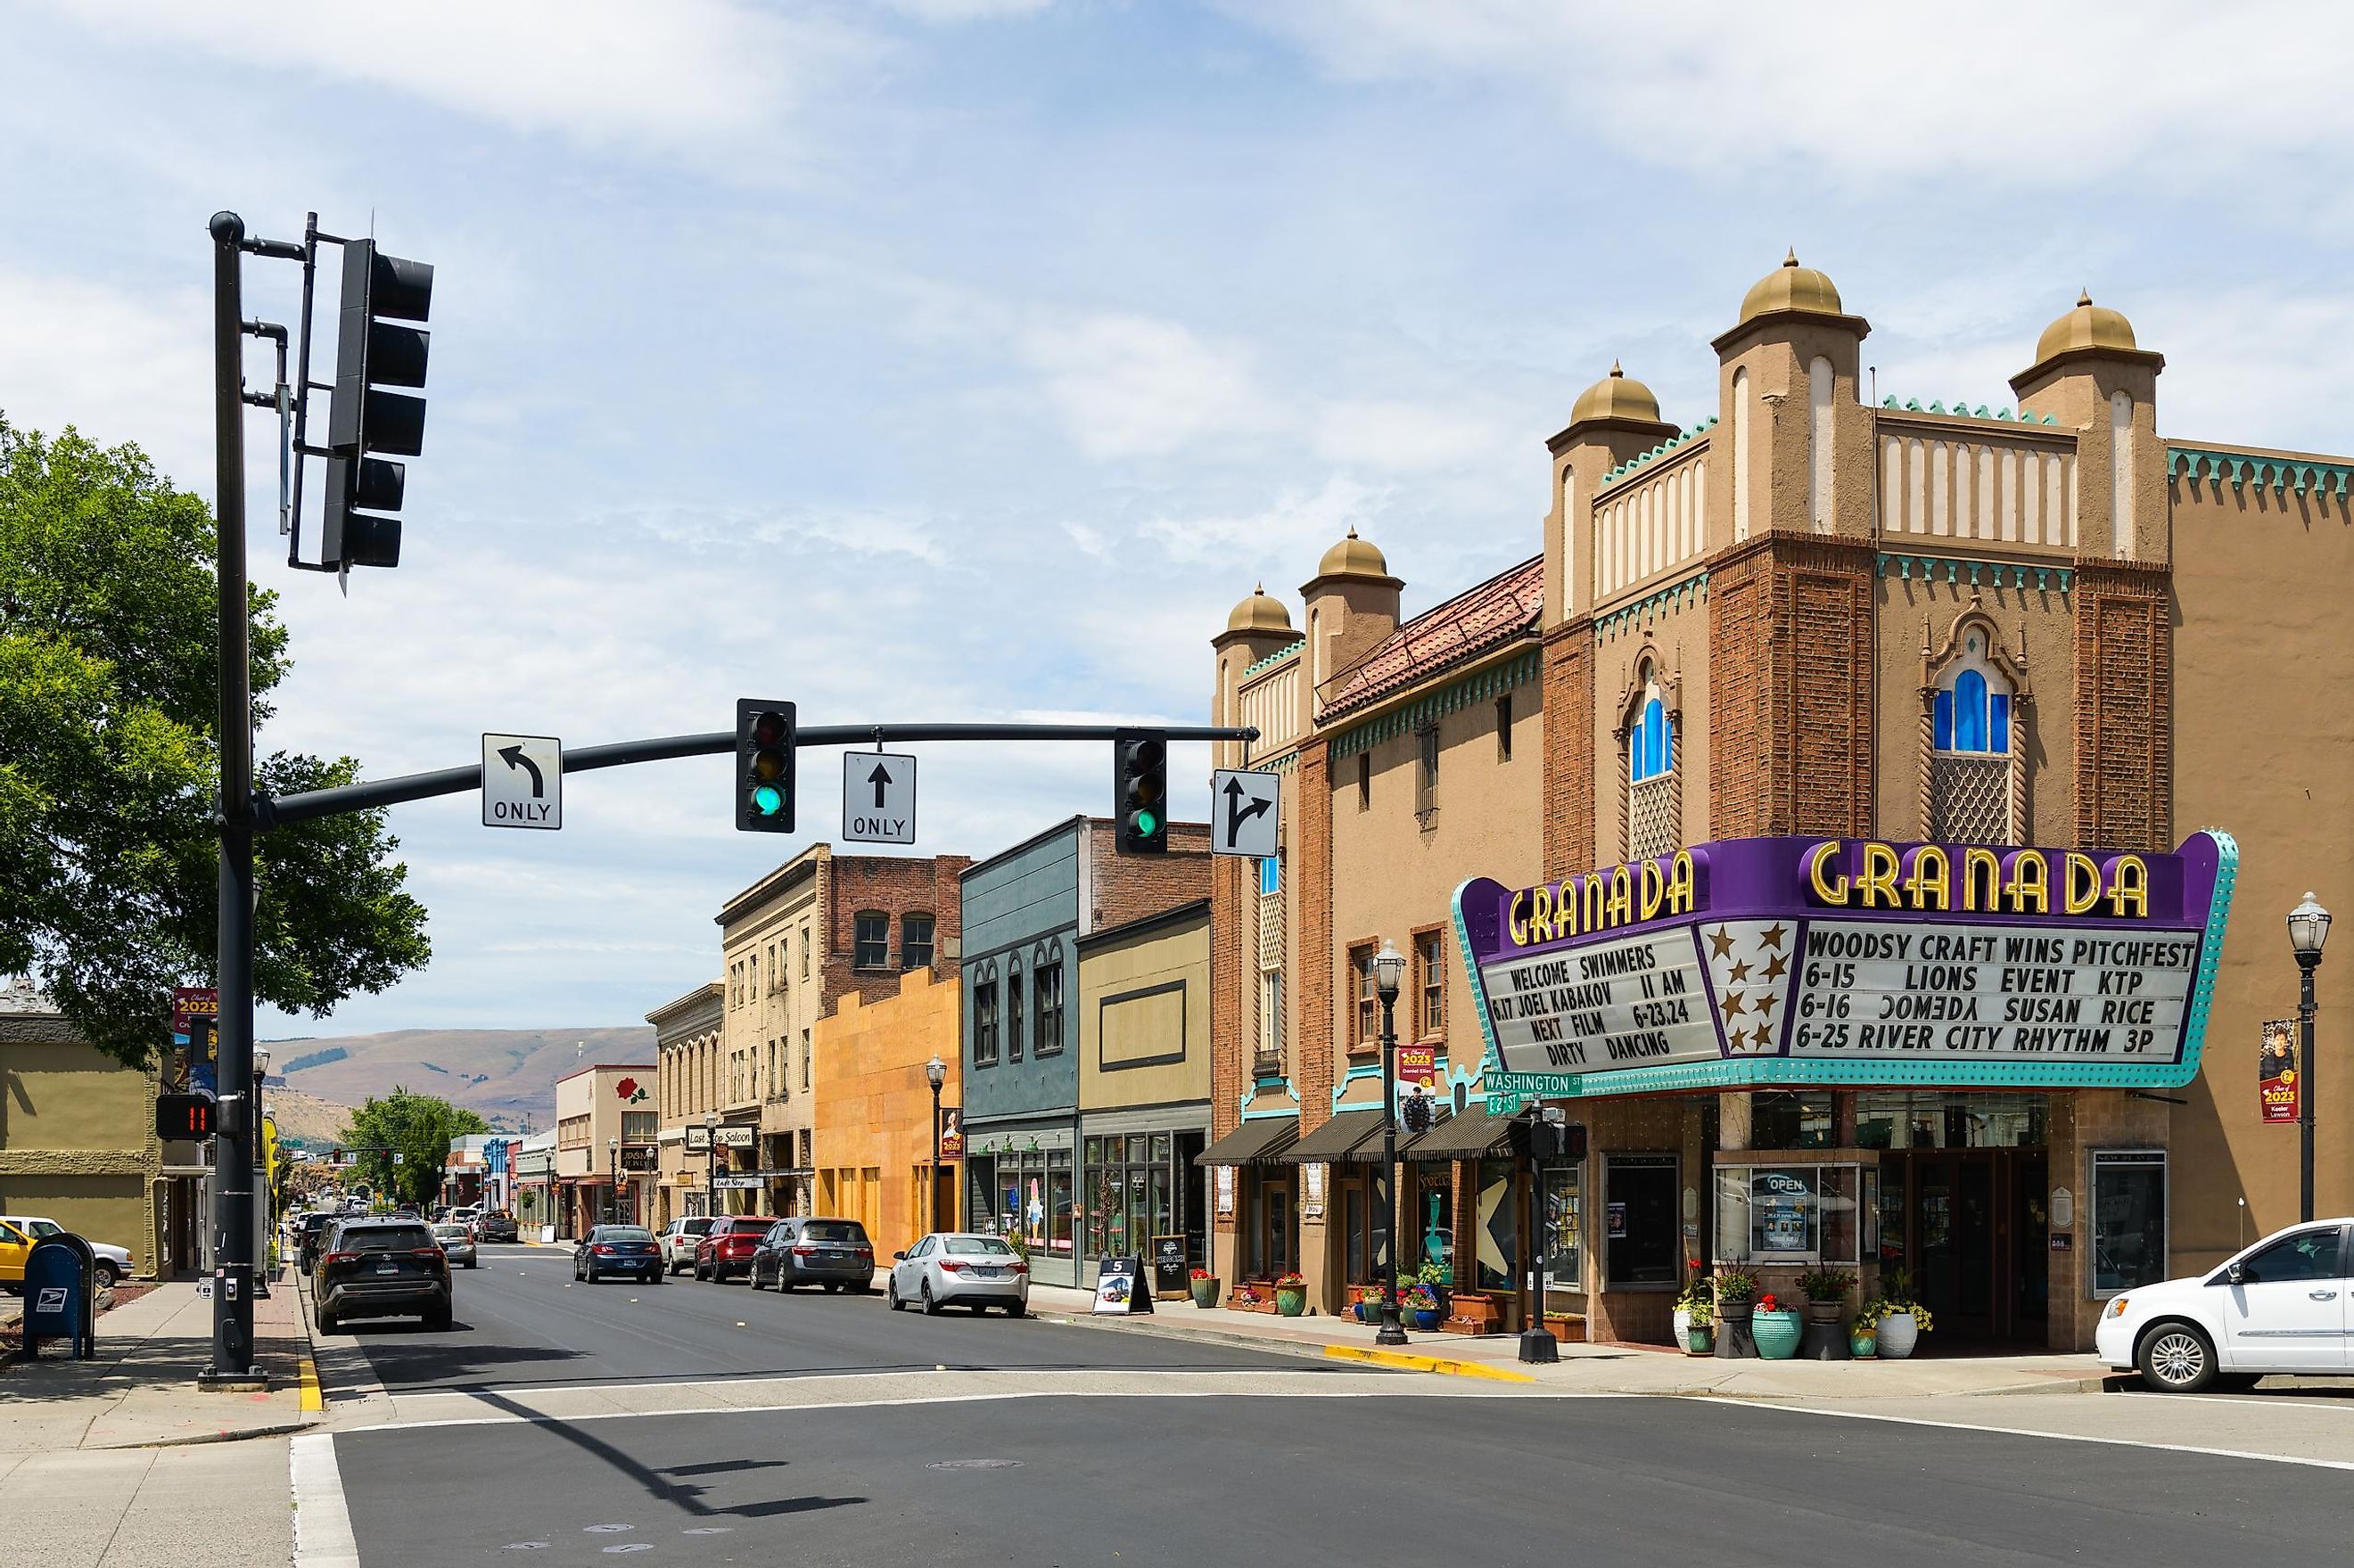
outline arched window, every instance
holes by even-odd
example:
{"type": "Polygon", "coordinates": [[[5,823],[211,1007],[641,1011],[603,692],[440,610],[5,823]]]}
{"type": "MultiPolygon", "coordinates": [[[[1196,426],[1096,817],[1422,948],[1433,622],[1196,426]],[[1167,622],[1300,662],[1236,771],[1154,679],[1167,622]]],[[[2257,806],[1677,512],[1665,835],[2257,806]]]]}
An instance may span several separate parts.
{"type": "Polygon", "coordinates": [[[1947,685],[1935,694],[1933,721],[1935,747],[1938,751],[2002,755],[2009,753],[2011,694],[1999,671],[1989,678],[1981,635],[1974,631],[1966,634],[1966,659],[1977,662],[1956,664],[1947,685]]]}
{"type": "Polygon", "coordinates": [[[1641,713],[1629,736],[1630,781],[1638,783],[1668,773],[1674,765],[1673,721],[1655,682],[1648,684],[1641,713]]]}
{"type": "Polygon", "coordinates": [[[2000,648],[1990,620],[1972,611],[1957,618],[1941,652],[1924,647],[1931,745],[1924,767],[1924,814],[1928,837],[1958,842],[2012,843],[2020,842],[2024,812],[2022,747],[2014,747],[2014,712],[2027,698],[2025,664],[2000,648]]]}
{"type": "Polygon", "coordinates": [[[1016,957],[1008,959],[1005,987],[1005,1038],[1009,1060],[1018,1061],[1022,1058],[1025,1044],[1023,975],[1020,959],[1016,957]]]}

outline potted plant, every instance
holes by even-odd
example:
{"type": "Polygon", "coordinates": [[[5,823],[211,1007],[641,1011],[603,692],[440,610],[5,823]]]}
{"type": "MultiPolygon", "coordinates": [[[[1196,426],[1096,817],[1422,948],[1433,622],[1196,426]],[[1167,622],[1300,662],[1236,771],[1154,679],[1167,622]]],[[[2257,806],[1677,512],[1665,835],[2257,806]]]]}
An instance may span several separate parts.
{"type": "Polygon", "coordinates": [[[1793,1359],[1799,1346],[1803,1325],[1797,1307],[1770,1291],[1755,1298],[1751,1317],[1751,1330],[1759,1356],[1765,1359],[1793,1359]]]}
{"type": "Polygon", "coordinates": [[[1878,1355],[1884,1359],[1903,1359],[1912,1355],[1920,1334],[1933,1327],[1929,1311],[1912,1298],[1909,1276],[1901,1270],[1892,1271],[1885,1281],[1885,1295],[1875,1304],[1877,1310],[1876,1340],[1878,1355]]]}
{"type": "Polygon", "coordinates": [[[1191,1271],[1190,1288],[1193,1301],[1197,1308],[1206,1309],[1217,1306],[1221,1281],[1206,1268],[1195,1267],[1191,1271]]]}
{"type": "Polygon", "coordinates": [[[1847,1293],[1856,1284],[1856,1275],[1851,1271],[1832,1267],[1819,1266],[1804,1271],[1799,1277],[1799,1287],[1807,1300],[1807,1320],[1811,1323],[1837,1325],[1840,1320],[1847,1293]]]}
{"type": "Polygon", "coordinates": [[[1278,1313],[1287,1317],[1299,1317],[1305,1313],[1307,1302],[1305,1278],[1295,1272],[1283,1275],[1275,1281],[1275,1287],[1278,1313]]]}
{"type": "Polygon", "coordinates": [[[1712,1354],[1715,1309],[1715,1283],[1700,1272],[1699,1260],[1691,1260],[1689,1276],[1678,1298],[1673,1315],[1676,1340],[1691,1355],[1712,1354]]]}
{"type": "Polygon", "coordinates": [[[1260,1310],[1266,1299],[1265,1287],[1259,1282],[1246,1280],[1237,1284],[1228,1304],[1233,1309],[1253,1311],[1260,1310]]]}
{"type": "Polygon", "coordinates": [[[1864,1304],[1849,1326],[1849,1345],[1851,1357],[1857,1359],[1872,1359],[1877,1357],[1877,1328],[1880,1317],[1880,1302],[1874,1301],[1864,1304]]]}
{"type": "Polygon", "coordinates": [[[1497,1302],[1480,1292],[1458,1292],[1453,1295],[1450,1312],[1442,1326],[1448,1331],[1474,1335],[1482,1335],[1500,1331],[1500,1309],[1497,1302]]]}
{"type": "Polygon", "coordinates": [[[1437,1292],[1434,1284],[1417,1279],[1414,1284],[1405,1289],[1401,1301],[1402,1308],[1411,1312],[1416,1328],[1424,1331],[1434,1331],[1440,1321],[1437,1292]]]}
{"type": "Polygon", "coordinates": [[[1383,1285],[1377,1283],[1355,1287],[1354,1314],[1361,1322],[1376,1325],[1380,1320],[1384,1292],[1383,1285]]]}

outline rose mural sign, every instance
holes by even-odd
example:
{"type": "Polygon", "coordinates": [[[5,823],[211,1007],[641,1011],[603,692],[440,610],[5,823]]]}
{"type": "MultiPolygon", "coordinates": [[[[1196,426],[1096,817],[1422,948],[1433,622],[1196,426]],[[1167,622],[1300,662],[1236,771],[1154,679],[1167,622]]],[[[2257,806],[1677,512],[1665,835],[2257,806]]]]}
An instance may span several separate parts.
{"type": "Polygon", "coordinates": [[[648,1097],[648,1091],[632,1077],[624,1077],[615,1083],[614,1088],[617,1097],[626,1104],[638,1104],[648,1097]]]}
{"type": "Polygon", "coordinates": [[[2238,854],[2228,834],[2202,831],[2166,854],[1799,837],[1723,841],[1518,890],[1481,877],[1457,889],[1454,916],[1484,1036],[1487,1092],[1557,1097],[1783,1083],[1935,1083],[1956,1086],[2179,1086],[2195,1077],[2238,854]]]}

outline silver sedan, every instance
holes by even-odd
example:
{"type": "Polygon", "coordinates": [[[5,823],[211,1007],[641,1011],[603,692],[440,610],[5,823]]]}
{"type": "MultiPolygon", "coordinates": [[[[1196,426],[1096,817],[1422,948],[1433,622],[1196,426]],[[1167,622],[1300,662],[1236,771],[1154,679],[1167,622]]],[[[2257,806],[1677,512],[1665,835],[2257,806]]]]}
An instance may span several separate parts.
{"type": "Polygon", "coordinates": [[[928,1314],[936,1314],[949,1303],[966,1305],[979,1312],[992,1305],[1002,1307],[1012,1317],[1025,1315],[1029,1275],[1028,1265],[1007,1242],[995,1235],[963,1233],[935,1233],[921,1239],[915,1246],[896,1255],[886,1285],[887,1304],[896,1311],[914,1301],[928,1314]]]}
{"type": "Polygon", "coordinates": [[[478,1266],[476,1245],[471,1228],[464,1223],[441,1222],[430,1227],[433,1239],[442,1251],[448,1265],[473,1268],[478,1266]]]}

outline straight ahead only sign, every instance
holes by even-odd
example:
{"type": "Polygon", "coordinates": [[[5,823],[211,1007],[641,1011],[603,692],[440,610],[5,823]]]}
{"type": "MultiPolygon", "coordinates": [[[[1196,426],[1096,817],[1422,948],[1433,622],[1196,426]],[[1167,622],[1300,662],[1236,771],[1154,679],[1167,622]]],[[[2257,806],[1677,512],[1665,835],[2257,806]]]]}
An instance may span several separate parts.
{"type": "Polygon", "coordinates": [[[916,759],[915,756],[853,751],[844,755],[843,837],[847,842],[899,844],[916,843],[916,759]]]}

